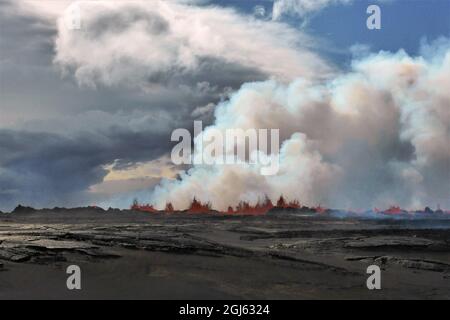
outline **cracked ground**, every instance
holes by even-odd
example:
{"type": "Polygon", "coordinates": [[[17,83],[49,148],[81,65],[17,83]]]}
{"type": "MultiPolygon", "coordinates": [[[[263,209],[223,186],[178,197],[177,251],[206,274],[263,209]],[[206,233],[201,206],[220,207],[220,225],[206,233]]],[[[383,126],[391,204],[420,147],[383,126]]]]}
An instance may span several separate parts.
{"type": "Polygon", "coordinates": [[[39,211],[0,215],[0,299],[73,299],[77,298],[174,299],[450,299],[450,220],[366,220],[290,215],[255,217],[226,217],[202,215],[152,215],[129,211],[101,212],[90,209],[39,211]],[[66,288],[66,268],[73,264],[80,265],[82,272],[82,291],[71,291],[66,288]],[[366,268],[373,263],[381,267],[382,290],[368,290],[366,268]]]}

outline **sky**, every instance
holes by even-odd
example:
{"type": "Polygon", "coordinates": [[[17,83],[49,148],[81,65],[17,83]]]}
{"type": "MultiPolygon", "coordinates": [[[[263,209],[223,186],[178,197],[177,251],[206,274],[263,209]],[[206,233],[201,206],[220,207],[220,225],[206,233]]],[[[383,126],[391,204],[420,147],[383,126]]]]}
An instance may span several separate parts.
{"type": "Polygon", "coordinates": [[[41,207],[94,205],[127,208],[134,198],[162,207],[169,201],[181,210],[195,196],[221,210],[244,200],[254,203],[266,195],[275,198],[281,194],[306,204],[355,209],[381,207],[397,204],[410,208],[433,206],[450,207],[450,18],[450,0],[266,0],[80,1],[82,28],[74,31],[64,24],[69,0],[0,0],[0,210],[9,211],[19,204],[41,207]],[[281,128],[281,171],[276,177],[262,177],[251,166],[174,166],[170,158],[172,131],[178,127],[192,130],[194,120],[201,120],[208,129],[245,128],[281,128]],[[366,27],[367,7],[372,4],[381,7],[381,30],[370,30],[366,27]]]}

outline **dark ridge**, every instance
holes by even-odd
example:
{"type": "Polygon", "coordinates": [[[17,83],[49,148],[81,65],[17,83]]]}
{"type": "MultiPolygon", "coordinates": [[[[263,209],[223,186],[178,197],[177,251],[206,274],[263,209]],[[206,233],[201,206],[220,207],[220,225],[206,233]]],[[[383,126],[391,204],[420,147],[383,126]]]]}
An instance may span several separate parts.
{"type": "Polygon", "coordinates": [[[13,214],[17,214],[28,213],[36,212],[36,209],[35,209],[31,207],[23,206],[19,204],[11,213],[13,214]]]}
{"type": "Polygon", "coordinates": [[[121,213],[124,212],[120,209],[109,207],[107,211],[105,212],[108,213],[117,213],[115,214],[119,213],[121,213]]]}
{"type": "Polygon", "coordinates": [[[86,207],[82,207],[68,208],[64,208],[56,207],[52,209],[43,209],[39,211],[52,212],[65,212],[69,213],[84,212],[91,212],[104,213],[106,212],[103,208],[94,206],[90,206],[86,207]]]}
{"type": "MultiPolygon", "coordinates": [[[[36,208],[26,206],[18,205],[10,214],[20,214],[43,213],[67,213],[90,212],[103,213],[107,212],[103,208],[90,206],[88,207],[63,208],[59,207],[39,209],[34,209],[36,208]]],[[[118,209],[114,209],[110,208],[108,212],[122,212],[118,209]]]]}
{"type": "MultiPolygon", "coordinates": [[[[450,212],[439,209],[434,211],[428,207],[423,210],[412,211],[393,214],[386,211],[376,211],[370,210],[358,213],[346,210],[332,209],[328,209],[303,206],[300,208],[295,208],[285,207],[287,208],[274,207],[262,215],[271,217],[308,216],[318,219],[354,219],[369,220],[373,219],[382,220],[416,220],[427,219],[450,220],[450,212]]],[[[81,215],[125,215],[129,214],[150,215],[192,216],[201,216],[205,215],[218,217],[222,216],[229,217],[236,215],[217,211],[213,209],[203,209],[193,212],[189,209],[180,211],[161,211],[149,212],[132,209],[119,209],[110,207],[106,210],[100,207],[94,206],[68,208],[60,207],[37,209],[27,206],[19,205],[9,214],[13,215],[26,215],[45,214],[52,215],[63,214],[80,216],[81,215]]],[[[8,214],[0,211],[0,214],[8,214]]]]}
{"type": "MultiPolygon", "coordinates": [[[[309,207],[304,206],[301,208],[283,208],[275,207],[271,209],[267,212],[267,215],[289,214],[300,214],[315,215],[317,214],[317,210],[309,207]]],[[[327,209],[325,213],[329,213],[329,209],[328,211],[327,209]]]]}

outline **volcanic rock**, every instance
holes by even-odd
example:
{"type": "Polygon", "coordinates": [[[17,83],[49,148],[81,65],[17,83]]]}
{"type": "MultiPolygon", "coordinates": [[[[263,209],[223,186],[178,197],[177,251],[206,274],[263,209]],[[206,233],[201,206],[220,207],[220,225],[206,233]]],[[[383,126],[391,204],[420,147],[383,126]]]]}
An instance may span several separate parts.
{"type": "Polygon", "coordinates": [[[20,205],[19,205],[11,212],[14,214],[31,213],[37,211],[34,208],[20,205]]]}
{"type": "Polygon", "coordinates": [[[365,248],[388,247],[427,247],[435,243],[428,239],[419,238],[415,237],[405,237],[381,236],[379,237],[373,237],[361,239],[354,241],[350,241],[346,242],[344,246],[347,248],[365,248]]]}

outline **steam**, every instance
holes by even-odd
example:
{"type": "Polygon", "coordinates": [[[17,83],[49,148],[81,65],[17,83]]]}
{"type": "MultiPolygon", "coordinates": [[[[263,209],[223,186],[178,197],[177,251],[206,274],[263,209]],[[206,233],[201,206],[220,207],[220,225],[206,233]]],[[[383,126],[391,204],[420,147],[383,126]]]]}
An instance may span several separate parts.
{"type": "Polygon", "coordinates": [[[161,209],[170,201],[177,210],[186,208],[194,196],[203,201],[210,201],[215,209],[224,210],[230,205],[236,205],[242,200],[255,203],[266,195],[275,200],[281,193],[289,199],[298,199],[308,205],[320,204],[332,207],[351,208],[385,207],[394,204],[412,208],[438,203],[442,206],[450,206],[450,79],[450,47],[446,39],[442,39],[431,45],[424,44],[422,57],[410,57],[403,50],[396,53],[381,52],[353,62],[351,70],[327,81],[302,77],[289,84],[280,83],[274,80],[244,84],[241,89],[233,94],[230,100],[217,105],[215,112],[215,124],[205,130],[234,128],[251,129],[267,128],[280,129],[282,144],[280,152],[280,170],[276,176],[260,176],[258,167],[250,164],[230,166],[196,166],[181,174],[180,179],[163,181],[153,192],[152,201],[161,209]]]}

